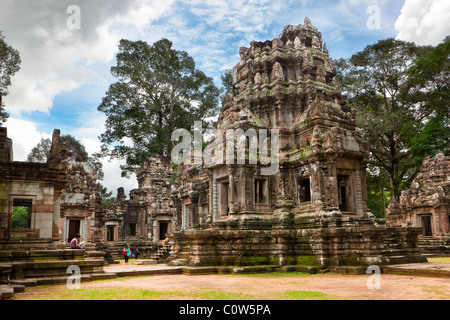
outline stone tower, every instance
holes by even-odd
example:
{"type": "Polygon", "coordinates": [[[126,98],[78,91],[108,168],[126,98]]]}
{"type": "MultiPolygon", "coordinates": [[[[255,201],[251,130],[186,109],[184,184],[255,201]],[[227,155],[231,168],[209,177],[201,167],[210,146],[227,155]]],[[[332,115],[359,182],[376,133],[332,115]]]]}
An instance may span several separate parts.
{"type": "Polygon", "coordinates": [[[226,94],[216,127],[218,133],[210,144],[217,150],[227,150],[213,160],[200,166],[181,167],[173,198],[177,206],[177,230],[174,234],[176,257],[192,265],[219,264],[316,264],[321,266],[382,264],[423,260],[414,246],[419,230],[412,228],[387,229],[383,221],[374,218],[365,204],[366,194],[365,169],[368,157],[368,146],[356,128],[355,116],[333,79],[337,72],[320,33],[306,17],[304,25],[286,26],[278,38],[262,42],[252,42],[249,48],[239,48],[241,60],[233,69],[233,91],[226,94]],[[245,149],[244,161],[228,161],[228,157],[239,153],[245,149]],[[389,238],[389,242],[396,242],[401,251],[390,251],[384,242],[389,238]],[[235,134],[232,140],[239,148],[230,150],[229,132],[235,134]],[[269,163],[263,148],[270,149],[269,163]],[[255,145],[259,146],[257,154],[252,152],[255,145]]]}

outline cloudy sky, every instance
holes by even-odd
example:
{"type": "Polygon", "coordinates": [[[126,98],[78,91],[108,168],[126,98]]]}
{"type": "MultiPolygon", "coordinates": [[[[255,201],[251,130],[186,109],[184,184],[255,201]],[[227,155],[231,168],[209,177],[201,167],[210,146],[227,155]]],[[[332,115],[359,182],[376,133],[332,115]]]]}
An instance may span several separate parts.
{"type": "MultiPolygon", "coordinates": [[[[22,59],[21,70],[13,77],[9,95],[3,99],[10,117],[5,124],[14,144],[14,160],[23,162],[31,149],[44,137],[50,137],[54,128],[60,129],[63,134],[70,134],[80,140],[91,154],[98,151],[100,146],[98,137],[104,130],[105,116],[96,110],[107,89],[115,80],[110,74],[110,68],[114,65],[118,41],[123,38],[131,40],[142,40],[152,43],[162,38],[173,41],[175,49],[187,51],[195,60],[198,68],[216,80],[216,84],[220,86],[220,75],[239,61],[238,49],[254,40],[263,41],[278,37],[285,26],[302,24],[306,15],[322,34],[333,59],[348,57],[381,39],[393,37],[423,45],[438,45],[450,32],[450,0],[221,0],[1,0],[0,27],[7,43],[19,51],[22,59]]],[[[138,185],[134,176],[129,179],[120,178],[119,161],[104,161],[105,179],[102,183],[115,193],[118,187],[123,186],[127,193],[138,185]]]]}

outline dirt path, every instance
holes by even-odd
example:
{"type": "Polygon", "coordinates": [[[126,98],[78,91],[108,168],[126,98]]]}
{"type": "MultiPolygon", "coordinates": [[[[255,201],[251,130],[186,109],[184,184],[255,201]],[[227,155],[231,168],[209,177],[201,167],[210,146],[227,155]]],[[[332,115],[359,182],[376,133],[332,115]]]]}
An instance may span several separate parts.
{"type": "MultiPolygon", "coordinates": [[[[100,281],[83,283],[81,288],[86,290],[103,288],[107,289],[128,288],[156,291],[160,292],[171,291],[188,292],[215,291],[233,294],[237,297],[247,297],[247,299],[287,299],[286,292],[311,291],[328,294],[327,298],[338,299],[354,299],[363,300],[372,299],[395,300],[417,300],[440,299],[450,300],[450,279],[412,276],[388,275],[381,275],[380,289],[369,290],[367,286],[368,275],[361,276],[332,274],[327,274],[288,276],[254,276],[220,275],[160,275],[154,276],[125,278],[117,280],[100,281]]],[[[17,299],[33,299],[33,288],[27,293],[17,295],[17,299]]],[[[58,286],[50,290],[65,290],[65,286],[58,286]]]]}

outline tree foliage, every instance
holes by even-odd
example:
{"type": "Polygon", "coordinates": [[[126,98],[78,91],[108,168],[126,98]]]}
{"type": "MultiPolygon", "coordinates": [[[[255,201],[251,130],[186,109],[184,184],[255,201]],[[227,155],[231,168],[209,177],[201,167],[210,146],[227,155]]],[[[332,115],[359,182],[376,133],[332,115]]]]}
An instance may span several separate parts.
{"type": "MultiPolygon", "coordinates": [[[[83,154],[86,159],[91,166],[97,171],[98,179],[102,180],[104,174],[102,168],[102,163],[95,158],[89,155],[84,146],[79,140],[69,134],[64,134],[66,135],[61,135],[61,142],[66,145],[69,151],[77,151],[83,154]]],[[[51,149],[52,141],[48,138],[41,138],[40,142],[34,147],[32,149],[28,155],[26,161],[31,162],[38,162],[42,163],[46,162],[51,149]]]]}
{"type": "Polygon", "coordinates": [[[112,197],[113,192],[111,191],[108,192],[108,189],[100,183],[98,183],[99,191],[100,196],[104,204],[105,204],[108,206],[114,203],[116,199],[115,197],[112,197]]]}
{"type": "Polygon", "coordinates": [[[4,105],[2,101],[2,97],[7,96],[8,92],[7,88],[11,85],[11,78],[14,74],[20,70],[20,65],[21,61],[20,56],[18,51],[14,49],[5,42],[4,37],[0,30],[0,125],[6,121],[9,116],[4,109],[4,105]]]}
{"type": "Polygon", "coordinates": [[[392,199],[397,200],[402,189],[407,188],[418,172],[418,164],[422,162],[424,157],[438,151],[442,146],[441,136],[435,133],[445,130],[445,124],[442,120],[444,110],[448,110],[448,97],[445,93],[445,86],[448,86],[448,79],[441,73],[444,63],[437,65],[437,61],[429,62],[436,53],[431,46],[417,46],[413,43],[392,39],[387,39],[366,47],[363,51],[356,53],[351,58],[337,60],[338,75],[336,79],[340,82],[344,92],[348,95],[350,105],[355,108],[358,126],[362,129],[364,136],[369,142],[371,154],[371,165],[385,170],[392,194],[392,199]],[[427,143],[434,146],[427,149],[426,141],[432,137],[427,143]],[[430,89],[425,94],[424,88],[430,89]]]}
{"type": "Polygon", "coordinates": [[[172,148],[171,136],[174,130],[183,128],[190,130],[195,120],[202,120],[215,114],[217,108],[220,91],[214,84],[213,79],[208,77],[202,72],[196,69],[194,60],[184,51],[179,51],[172,48],[172,43],[165,38],[151,45],[142,41],[121,40],[117,57],[117,65],[111,68],[111,73],[119,80],[110,86],[98,109],[107,116],[106,125],[106,130],[100,137],[102,148],[98,156],[122,159],[126,159],[126,164],[122,166],[122,175],[132,172],[152,155],[170,156],[172,148]]]}
{"type": "Polygon", "coordinates": [[[401,92],[402,98],[415,104],[421,109],[429,111],[431,115],[425,123],[421,132],[411,138],[411,150],[414,155],[414,161],[418,167],[426,156],[442,152],[446,155],[450,155],[450,111],[449,107],[450,99],[450,36],[447,36],[445,40],[437,46],[427,55],[418,59],[414,65],[410,68],[407,85],[402,88],[401,92]]]}
{"type": "Polygon", "coordinates": [[[228,92],[232,93],[233,89],[233,88],[232,69],[226,69],[224,73],[220,76],[221,78],[222,85],[224,89],[225,92],[228,92]]]}
{"type": "Polygon", "coordinates": [[[19,206],[14,206],[12,209],[12,228],[15,229],[21,229],[28,228],[28,219],[29,215],[28,208],[19,206]]]}

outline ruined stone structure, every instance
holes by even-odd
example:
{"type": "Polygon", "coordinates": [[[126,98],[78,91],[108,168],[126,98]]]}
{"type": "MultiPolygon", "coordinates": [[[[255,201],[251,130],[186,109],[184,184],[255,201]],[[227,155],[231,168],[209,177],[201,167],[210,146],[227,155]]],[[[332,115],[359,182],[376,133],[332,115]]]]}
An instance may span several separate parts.
{"type": "Polygon", "coordinates": [[[7,137],[7,128],[3,127],[0,127],[0,162],[7,162],[12,161],[13,158],[12,141],[11,139],[7,137]]]}
{"type": "Polygon", "coordinates": [[[450,156],[445,157],[442,153],[432,157],[428,157],[424,160],[420,171],[409,189],[402,192],[399,203],[391,203],[388,209],[387,220],[388,225],[393,226],[413,226],[422,228],[422,233],[419,237],[419,246],[425,254],[450,254],[450,156]]]}
{"type": "MultiPolygon", "coordinates": [[[[159,241],[164,240],[167,233],[171,233],[174,214],[174,210],[171,206],[171,188],[170,181],[172,177],[172,171],[170,162],[159,157],[152,157],[146,161],[136,172],[138,183],[138,188],[130,191],[130,200],[126,199],[123,188],[119,188],[117,195],[116,202],[107,209],[103,219],[104,235],[104,239],[110,248],[121,247],[126,243],[131,243],[133,248],[137,245],[142,255],[148,257],[156,250],[159,241]]],[[[116,248],[115,252],[119,252],[116,248]]]]}
{"type": "MultiPolygon", "coordinates": [[[[67,269],[75,266],[86,276],[97,274],[103,277],[104,252],[82,250],[84,249],[72,250],[66,248],[66,226],[63,222],[66,218],[75,216],[79,219],[88,219],[87,215],[94,212],[80,212],[80,208],[86,204],[85,200],[76,195],[83,190],[66,186],[68,181],[73,182],[79,180],[68,177],[72,174],[79,172],[71,159],[71,153],[67,154],[67,147],[61,143],[59,130],[54,130],[52,138],[52,146],[46,163],[18,162],[12,159],[12,141],[7,138],[6,128],[0,128],[0,284],[25,284],[36,283],[37,279],[67,276],[67,269]],[[69,199],[72,195],[79,200],[75,202],[69,199]],[[70,172],[69,167],[74,170],[70,172]]],[[[90,239],[89,234],[85,236],[90,239]]]]}
{"type": "Polygon", "coordinates": [[[6,139],[6,128],[2,128],[0,139],[0,145],[7,146],[0,156],[5,161],[0,163],[0,239],[7,240],[29,239],[44,240],[42,243],[60,240],[59,228],[61,195],[66,183],[66,176],[67,164],[65,160],[66,147],[60,143],[60,133],[58,129],[53,132],[52,148],[47,163],[40,163],[18,162],[12,161],[11,140],[6,139]],[[15,207],[23,208],[28,216],[24,225],[17,228],[13,225],[12,212],[15,207]]]}
{"type": "MultiPolygon", "coordinates": [[[[306,17],[304,25],[286,26],[278,38],[262,42],[252,42],[250,48],[240,48],[241,61],[233,68],[233,92],[226,94],[216,128],[221,133],[213,138],[214,149],[228,151],[213,155],[214,161],[200,165],[182,165],[172,193],[176,210],[175,253],[173,262],[191,265],[290,264],[313,264],[321,266],[387,264],[395,262],[415,262],[424,260],[415,244],[420,228],[387,228],[383,220],[375,219],[365,206],[366,194],[365,169],[368,157],[368,146],[356,128],[354,112],[348,106],[338,87],[332,80],[336,72],[321,34],[306,17]],[[229,131],[236,133],[240,129],[243,135],[237,135],[236,146],[241,142],[246,152],[245,163],[227,161],[230,154],[225,135],[229,131]],[[272,162],[263,162],[262,145],[272,151],[272,162]],[[255,143],[260,146],[256,162],[251,160],[250,149],[255,143]],[[279,150],[279,161],[273,175],[265,172],[273,166],[276,155],[275,150],[279,150]],[[271,135],[272,130],[279,130],[279,139],[271,135]]],[[[231,155],[241,152],[232,148],[231,155]]]]}
{"type": "MultiPolygon", "coordinates": [[[[7,129],[0,126],[0,271],[4,277],[14,279],[38,275],[53,274],[64,275],[69,262],[80,266],[85,273],[95,272],[107,261],[111,263],[114,258],[122,259],[121,252],[124,244],[129,243],[134,247],[139,246],[141,257],[152,257],[161,247],[159,240],[165,239],[166,233],[171,232],[174,209],[170,207],[170,181],[172,172],[170,163],[159,158],[149,158],[137,172],[139,188],[131,191],[129,201],[125,197],[123,188],[119,188],[116,202],[108,208],[102,201],[99,191],[97,171],[84,155],[77,151],[68,151],[66,146],[60,142],[60,130],[54,130],[51,149],[46,163],[18,162],[12,160],[12,141],[7,136],[7,129]],[[69,243],[77,233],[85,243],[85,250],[69,250],[69,243]],[[37,256],[42,262],[39,266],[32,265],[37,256]]],[[[163,258],[171,247],[167,245],[157,258],[163,258]]]]}
{"type": "Polygon", "coordinates": [[[83,154],[77,151],[72,151],[67,153],[67,164],[68,168],[67,177],[67,181],[61,198],[60,223],[59,229],[61,234],[60,237],[63,243],[70,243],[76,234],[80,234],[83,241],[90,245],[101,242],[103,237],[101,225],[103,215],[105,208],[100,196],[96,170],[92,164],[90,164],[83,154]]]}
{"type": "Polygon", "coordinates": [[[149,205],[148,210],[149,221],[150,221],[148,228],[148,237],[154,241],[160,241],[165,239],[167,234],[172,231],[174,215],[175,210],[171,205],[171,186],[170,182],[172,178],[172,164],[166,159],[162,157],[152,157],[144,162],[144,164],[138,169],[136,173],[138,181],[138,189],[146,191],[146,200],[149,205]]]}

